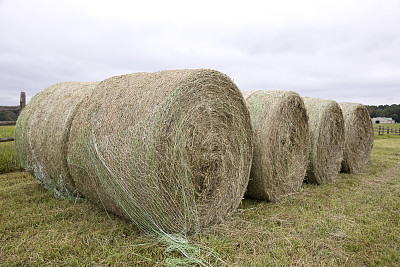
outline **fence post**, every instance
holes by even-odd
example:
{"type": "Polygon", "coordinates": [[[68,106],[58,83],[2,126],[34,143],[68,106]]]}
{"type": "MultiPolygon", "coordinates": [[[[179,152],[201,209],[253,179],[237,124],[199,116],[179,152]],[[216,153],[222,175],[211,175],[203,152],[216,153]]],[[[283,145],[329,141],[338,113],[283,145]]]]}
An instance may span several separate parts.
{"type": "Polygon", "coordinates": [[[26,96],[25,92],[21,92],[20,95],[20,110],[22,110],[26,105],[26,96]]]}
{"type": "Polygon", "coordinates": [[[5,142],[14,141],[14,137],[10,137],[6,138],[0,138],[0,142],[5,142]]]}

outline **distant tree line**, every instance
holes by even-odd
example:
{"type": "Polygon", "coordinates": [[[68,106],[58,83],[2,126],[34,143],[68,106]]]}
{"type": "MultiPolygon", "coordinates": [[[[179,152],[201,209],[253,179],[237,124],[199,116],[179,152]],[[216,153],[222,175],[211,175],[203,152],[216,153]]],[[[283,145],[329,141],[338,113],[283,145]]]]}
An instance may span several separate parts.
{"type": "Polygon", "coordinates": [[[14,110],[12,111],[0,111],[0,121],[16,121],[18,117],[19,113],[19,110],[14,110]]]}
{"type": "Polygon", "coordinates": [[[398,104],[394,104],[392,105],[381,105],[377,106],[371,105],[366,105],[367,108],[370,114],[371,118],[380,117],[388,117],[394,119],[396,123],[400,123],[400,105],[398,104]]]}

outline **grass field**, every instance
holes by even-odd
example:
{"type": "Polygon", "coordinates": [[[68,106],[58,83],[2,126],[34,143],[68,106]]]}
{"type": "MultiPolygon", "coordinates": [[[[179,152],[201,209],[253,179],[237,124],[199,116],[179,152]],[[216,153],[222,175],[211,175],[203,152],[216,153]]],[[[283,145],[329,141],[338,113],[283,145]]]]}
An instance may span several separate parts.
{"type": "Polygon", "coordinates": [[[373,124],[374,129],[376,129],[380,127],[381,125],[381,127],[390,128],[394,128],[399,129],[400,127],[400,123],[389,123],[385,124],[373,124]]]}
{"type": "MultiPolygon", "coordinates": [[[[0,142],[0,173],[4,173],[22,170],[19,164],[16,153],[15,152],[14,146],[14,142],[0,142]]],[[[15,126],[0,126],[0,138],[10,137],[14,137],[14,130],[15,126]]]]}
{"type": "Polygon", "coordinates": [[[374,128],[378,128],[380,126],[388,127],[393,128],[400,128],[400,123],[384,123],[382,124],[373,124],[374,128]]]}
{"type": "MultiPolygon", "coordinates": [[[[384,129],[392,128],[393,129],[400,130],[400,123],[393,123],[389,124],[390,123],[386,124],[373,124],[374,128],[374,135],[376,136],[380,135],[377,133],[379,133],[378,128],[380,127],[384,127],[384,129]]],[[[390,133],[390,135],[395,135],[399,136],[398,131],[397,133],[393,132],[394,133],[390,133]]],[[[386,130],[385,131],[382,135],[387,135],[386,130]]]]}
{"type": "MultiPolygon", "coordinates": [[[[301,192],[280,203],[269,203],[245,199],[236,213],[223,224],[213,227],[194,239],[193,242],[214,249],[229,266],[344,266],[399,266],[400,262],[400,138],[387,136],[376,137],[370,164],[366,173],[358,175],[340,174],[339,182],[329,185],[305,185],[301,192]]],[[[0,174],[0,266],[164,266],[171,255],[161,243],[149,239],[134,228],[129,222],[107,213],[85,201],[80,200],[72,201],[56,199],[39,184],[32,176],[24,172],[0,174]]]]}

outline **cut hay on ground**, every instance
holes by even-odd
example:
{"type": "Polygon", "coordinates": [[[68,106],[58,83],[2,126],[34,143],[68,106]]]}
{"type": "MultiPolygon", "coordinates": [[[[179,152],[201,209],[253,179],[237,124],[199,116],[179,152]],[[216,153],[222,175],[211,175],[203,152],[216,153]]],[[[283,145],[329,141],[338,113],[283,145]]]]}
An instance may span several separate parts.
{"type": "Polygon", "coordinates": [[[342,171],[348,173],[359,173],[364,171],[368,162],[369,161],[374,139],[374,134],[373,127],[368,110],[364,105],[355,103],[339,103],[340,106],[343,112],[345,125],[345,136],[344,157],[342,163],[342,171]]]}
{"type": "Polygon", "coordinates": [[[254,134],[254,149],[253,160],[249,184],[246,194],[248,197],[263,200],[276,201],[281,199],[286,196],[299,191],[303,182],[307,168],[309,151],[310,150],[309,137],[310,137],[307,113],[302,99],[297,93],[288,91],[258,91],[256,92],[242,92],[245,98],[250,112],[254,134]]]}
{"type": "Polygon", "coordinates": [[[66,145],[68,141],[69,131],[73,117],[84,98],[88,96],[97,83],[69,82],[62,82],[49,87],[34,96],[27,106],[23,110],[18,118],[15,130],[15,148],[23,168],[32,173],[45,187],[53,192],[59,197],[64,198],[75,197],[77,192],[68,170],[66,145]]]}
{"type": "Polygon", "coordinates": [[[210,69],[165,71],[154,73],[139,73],[113,77],[97,84],[88,98],[78,92],[66,102],[65,98],[79,86],[58,85],[39,94],[27,107],[17,126],[18,152],[26,164],[27,169],[40,169],[40,173],[34,171],[35,177],[45,172],[50,177],[60,177],[61,183],[57,180],[53,184],[67,184],[68,191],[75,190],[97,205],[131,220],[142,230],[173,240],[167,233],[179,233],[185,235],[220,221],[238,207],[248,183],[252,157],[252,131],[249,113],[242,96],[236,85],[224,74],[210,69]],[[29,144],[27,152],[22,148],[23,144],[29,144]],[[27,160],[25,154],[34,155],[27,160]],[[58,176],[66,170],[67,174],[58,176]]]}
{"type": "Polygon", "coordinates": [[[338,103],[332,100],[328,100],[304,97],[304,101],[308,113],[310,126],[310,134],[311,146],[309,163],[306,180],[311,183],[321,184],[326,183],[331,183],[335,181],[341,167],[341,163],[343,159],[344,139],[344,121],[342,111],[338,103]]]}

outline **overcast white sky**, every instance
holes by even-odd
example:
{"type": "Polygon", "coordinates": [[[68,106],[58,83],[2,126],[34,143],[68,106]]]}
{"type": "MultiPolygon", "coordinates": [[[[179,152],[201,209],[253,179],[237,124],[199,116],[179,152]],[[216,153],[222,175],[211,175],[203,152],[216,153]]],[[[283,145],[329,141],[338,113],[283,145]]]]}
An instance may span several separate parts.
{"type": "Polygon", "coordinates": [[[400,0],[297,0],[231,1],[207,0],[200,1],[148,0],[135,1],[111,0],[0,0],[0,105],[18,105],[20,91],[25,91],[29,99],[44,88],[61,81],[98,81],[117,75],[138,72],[150,72],[171,69],[196,68],[209,68],[219,70],[232,78],[241,90],[293,90],[301,95],[367,104],[400,104],[400,0]]]}

